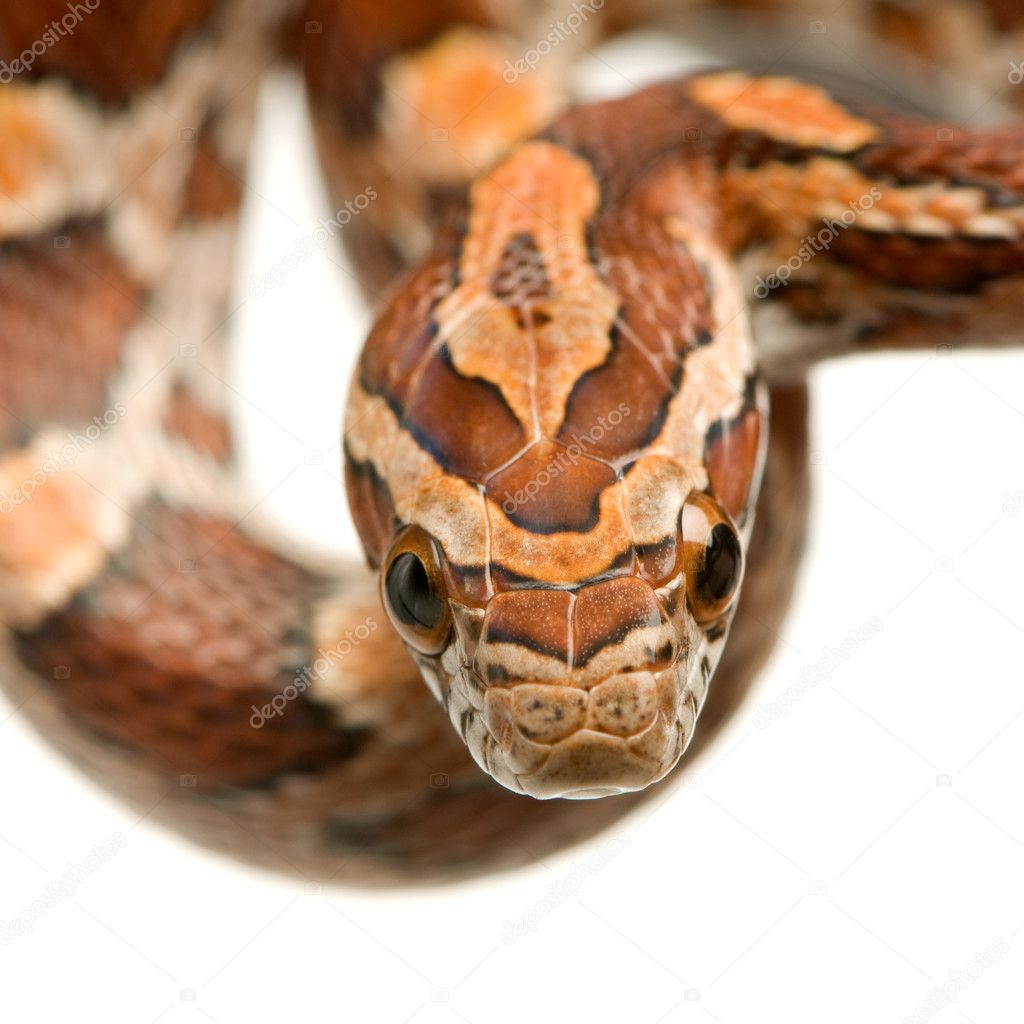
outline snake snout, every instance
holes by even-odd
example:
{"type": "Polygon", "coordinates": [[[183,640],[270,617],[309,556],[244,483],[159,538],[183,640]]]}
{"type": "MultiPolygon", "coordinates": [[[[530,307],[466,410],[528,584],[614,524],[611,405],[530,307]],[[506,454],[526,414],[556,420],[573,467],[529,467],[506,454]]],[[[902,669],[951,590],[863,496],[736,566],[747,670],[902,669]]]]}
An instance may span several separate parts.
{"type": "Polygon", "coordinates": [[[589,798],[641,789],[662,777],[677,760],[690,733],[680,725],[688,713],[684,646],[652,588],[640,578],[624,576],[588,585],[577,590],[520,590],[499,594],[489,602],[475,659],[475,674],[483,683],[482,719],[488,735],[476,758],[504,784],[537,797],[589,798]]]}
{"type": "Polygon", "coordinates": [[[531,683],[487,689],[484,701],[484,721],[507,769],[514,776],[518,788],[536,797],[591,798],[640,789],[662,777],[672,767],[681,752],[684,739],[679,728],[680,694],[675,669],[655,674],[645,671],[615,674],[587,690],[571,686],[531,683]]]}

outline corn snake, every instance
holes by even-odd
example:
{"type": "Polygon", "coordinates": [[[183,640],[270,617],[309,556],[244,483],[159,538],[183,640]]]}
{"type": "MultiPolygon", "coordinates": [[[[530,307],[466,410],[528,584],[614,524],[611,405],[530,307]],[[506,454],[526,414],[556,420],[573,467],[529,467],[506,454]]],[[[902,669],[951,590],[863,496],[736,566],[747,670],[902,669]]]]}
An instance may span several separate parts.
{"type": "MultiPolygon", "coordinates": [[[[420,666],[416,671],[379,608],[375,584],[353,567],[337,576],[249,530],[224,401],[223,313],[253,84],[279,44],[276,4],[164,4],[150,46],[127,71],[111,71],[112,55],[143,33],[130,15],[117,30],[99,7],[0,96],[4,160],[3,356],[5,360],[4,488],[12,506],[0,520],[9,688],[76,758],[143,803],[167,796],[168,814],[208,838],[262,859],[371,877],[476,870],[519,862],[606,827],[651,792],[571,805],[518,798],[493,785],[467,757],[465,745],[503,785],[543,797],[639,790],[671,770],[693,734],[706,743],[752,678],[791,583],[802,524],[803,373],[813,360],[853,350],[976,342],[1015,344],[1020,330],[1020,129],[970,130],[853,108],[788,78],[716,71],[560,115],[545,87],[524,76],[452,150],[396,169],[389,146],[431,130],[430,111],[492,87],[512,47],[494,29],[531,39],[527,6],[503,23],[470,4],[379,20],[353,6],[311,2],[281,48],[301,46],[330,183],[350,196],[372,181],[399,181],[344,234],[372,282],[418,260],[383,304],[350,395],[345,457],[352,510],[394,621],[420,666]],[[65,430],[86,438],[73,464],[15,503],[65,430]],[[831,219],[829,247],[781,283],[779,269],[831,219]],[[297,695],[257,729],[251,715],[291,684],[297,695]],[[751,281],[773,284],[746,327],[751,281]],[[742,605],[718,671],[745,561],[742,605]],[[419,671],[445,703],[457,730],[445,723],[419,671]],[[82,334],[70,353],[61,346],[73,322],[82,334]],[[744,629],[743,606],[766,610],[744,629]]],[[[0,18],[8,64],[54,12],[0,18]]],[[[965,7],[1006,27],[1015,12],[965,7]]]]}

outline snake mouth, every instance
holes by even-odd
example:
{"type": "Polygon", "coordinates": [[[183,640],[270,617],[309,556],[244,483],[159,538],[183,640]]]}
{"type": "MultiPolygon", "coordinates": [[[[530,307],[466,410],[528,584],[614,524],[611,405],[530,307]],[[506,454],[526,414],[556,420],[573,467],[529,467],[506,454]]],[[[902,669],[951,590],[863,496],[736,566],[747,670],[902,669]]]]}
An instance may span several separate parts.
{"type": "Polygon", "coordinates": [[[501,784],[538,798],[596,799],[640,790],[662,778],[678,761],[691,737],[699,708],[695,696],[685,684],[684,667],[678,664],[661,672],[635,671],[610,676],[588,690],[572,686],[527,682],[508,687],[491,687],[485,692],[482,713],[486,733],[484,749],[473,755],[501,784]]]}
{"type": "Polygon", "coordinates": [[[665,721],[659,727],[652,723],[651,735],[644,738],[641,745],[631,745],[618,738],[584,729],[551,747],[542,764],[532,772],[517,775],[518,786],[523,792],[540,799],[558,798],[580,800],[603,798],[641,790],[663,778],[677,762],[685,744],[685,739],[677,724],[665,721]]]}

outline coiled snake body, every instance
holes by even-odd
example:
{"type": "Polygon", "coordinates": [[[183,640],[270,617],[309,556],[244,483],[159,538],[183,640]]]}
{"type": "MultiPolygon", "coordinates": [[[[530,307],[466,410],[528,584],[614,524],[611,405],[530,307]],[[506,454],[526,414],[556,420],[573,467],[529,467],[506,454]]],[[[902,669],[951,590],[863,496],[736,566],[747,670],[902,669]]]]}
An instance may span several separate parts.
{"type": "MultiPolygon", "coordinates": [[[[520,863],[600,830],[643,801],[691,745],[705,744],[740,700],[767,651],[792,586],[805,510],[804,372],[815,360],[857,350],[1019,342],[1024,281],[1024,130],[938,123],[854,106],[791,78],[717,69],[562,113],[557,56],[535,70],[515,62],[550,19],[550,11],[449,2],[432,8],[311,0],[301,12],[258,1],[156,0],[140,7],[115,0],[80,9],[63,32],[64,5],[36,0],[0,14],[0,57],[10,74],[0,90],[0,446],[3,679],[14,702],[71,755],[139,805],[214,843],[269,864],[344,879],[426,878],[520,863]],[[373,188],[376,199],[343,233],[371,292],[393,276],[350,389],[344,436],[346,490],[373,574],[349,566],[334,572],[267,535],[240,478],[225,397],[230,264],[255,85],[275,53],[301,50],[324,167],[339,198],[373,188]]],[[[844,12],[920,58],[950,53],[965,24],[988,46],[1024,29],[1014,4],[955,2],[924,7],[863,1],[844,12]]],[[[652,12],[595,4],[579,34],[614,30],[652,12]]],[[[788,4],[763,3],[762,14],[784,19],[788,4]]]]}

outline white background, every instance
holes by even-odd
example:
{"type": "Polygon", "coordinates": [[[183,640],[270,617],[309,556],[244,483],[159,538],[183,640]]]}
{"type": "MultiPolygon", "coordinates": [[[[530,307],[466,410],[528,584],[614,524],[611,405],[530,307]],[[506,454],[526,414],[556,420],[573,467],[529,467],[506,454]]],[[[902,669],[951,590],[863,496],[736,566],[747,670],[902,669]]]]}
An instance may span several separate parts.
{"type": "MultiPolygon", "coordinates": [[[[758,729],[750,705],[677,789],[608,838],[519,872],[460,886],[380,894],[338,889],[306,894],[301,883],[241,866],[190,845],[128,812],[68,766],[5,705],[0,707],[0,920],[13,919],[72,864],[120,830],[129,841],[110,861],[0,953],[0,997],[8,1020],[166,1022],[468,1021],[477,1024],[560,1019],[632,1022],[900,1022],[988,946],[1003,941],[1007,952],[959,988],[941,1020],[996,1024],[1019,1018],[1018,981],[1024,969],[1024,800],[1021,567],[1024,563],[1024,506],[1005,497],[1024,490],[1024,354],[918,354],[847,361],[814,373],[813,529],[797,595],[772,662],[758,683],[754,703],[766,704],[786,693],[807,666],[875,615],[884,626],[780,719],[758,729]],[[550,895],[596,853],[600,865],[568,899],[550,895]],[[541,905],[536,928],[509,945],[502,930],[541,905]]],[[[238,311],[240,415],[249,431],[254,475],[274,514],[299,533],[314,533],[335,548],[351,543],[334,465],[343,382],[367,323],[337,251],[311,258],[279,288],[238,311]],[[326,452],[324,466],[306,465],[309,451],[326,452]]],[[[239,277],[239,294],[330,212],[312,171],[300,99],[279,79],[270,89],[271,120],[261,133],[239,277]]]]}

